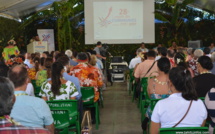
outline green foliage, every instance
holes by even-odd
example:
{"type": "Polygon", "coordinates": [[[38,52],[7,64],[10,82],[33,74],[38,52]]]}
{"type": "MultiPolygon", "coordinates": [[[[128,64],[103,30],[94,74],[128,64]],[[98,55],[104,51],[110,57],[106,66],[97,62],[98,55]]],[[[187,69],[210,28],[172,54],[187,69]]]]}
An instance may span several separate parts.
{"type": "Polygon", "coordinates": [[[2,52],[2,49],[6,46],[8,41],[11,39],[17,39],[21,34],[22,36],[22,31],[19,29],[18,28],[20,25],[20,23],[14,20],[9,19],[1,17],[0,18],[0,52],[2,52]]]}

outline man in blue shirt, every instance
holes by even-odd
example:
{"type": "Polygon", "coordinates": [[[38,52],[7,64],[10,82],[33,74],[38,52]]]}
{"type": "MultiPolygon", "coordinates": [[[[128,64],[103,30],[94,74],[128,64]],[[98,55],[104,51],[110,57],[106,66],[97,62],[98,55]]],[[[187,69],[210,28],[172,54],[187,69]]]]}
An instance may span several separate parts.
{"type": "Polygon", "coordinates": [[[47,104],[44,100],[36,97],[30,96],[29,97],[25,91],[28,83],[28,74],[27,70],[24,66],[20,65],[15,65],[17,66],[14,66],[9,70],[8,75],[9,78],[13,83],[15,87],[15,91],[14,93],[16,97],[16,100],[12,110],[10,116],[22,125],[28,127],[38,127],[42,128],[44,127],[48,129],[51,133],[54,133],[54,127],[52,115],[48,105],[47,104]]]}

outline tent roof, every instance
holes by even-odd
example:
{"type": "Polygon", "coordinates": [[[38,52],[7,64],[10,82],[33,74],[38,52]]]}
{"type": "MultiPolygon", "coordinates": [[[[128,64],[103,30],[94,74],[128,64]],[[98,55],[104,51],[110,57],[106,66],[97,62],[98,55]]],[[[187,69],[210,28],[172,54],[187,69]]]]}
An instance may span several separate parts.
{"type": "Polygon", "coordinates": [[[18,19],[21,17],[25,16],[37,11],[44,9],[48,7],[55,1],[61,1],[59,0],[0,0],[0,15],[6,15],[6,17],[12,17],[18,19]]]}
{"type": "MultiPolygon", "coordinates": [[[[55,1],[62,1],[60,0],[0,0],[0,16],[5,16],[9,18],[14,18],[18,19],[24,16],[26,16],[37,11],[47,8],[55,1]]],[[[205,10],[203,9],[209,10],[215,13],[215,7],[214,9],[215,4],[215,0],[194,0],[195,2],[190,6],[193,6],[205,10]]],[[[181,1],[183,0],[178,0],[181,1]]]]}

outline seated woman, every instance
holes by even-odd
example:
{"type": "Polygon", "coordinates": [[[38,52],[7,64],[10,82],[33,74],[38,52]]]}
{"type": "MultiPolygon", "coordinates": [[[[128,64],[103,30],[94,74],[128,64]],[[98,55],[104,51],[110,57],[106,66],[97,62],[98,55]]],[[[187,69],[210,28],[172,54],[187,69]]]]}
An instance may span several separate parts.
{"type": "Polygon", "coordinates": [[[36,75],[39,70],[40,60],[40,58],[39,57],[35,57],[33,60],[33,68],[30,68],[28,71],[29,78],[32,80],[35,80],[36,79],[36,75]]]}
{"type": "Polygon", "coordinates": [[[193,82],[190,73],[190,71],[182,67],[176,67],[172,69],[171,69],[169,73],[169,87],[172,92],[172,93],[168,98],[158,101],[153,111],[151,122],[150,134],[159,134],[159,128],[163,128],[182,127],[197,127],[204,126],[206,118],[207,118],[207,111],[204,104],[202,100],[198,99],[197,95],[195,91],[193,82]]]}
{"type": "Polygon", "coordinates": [[[174,57],[175,67],[181,66],[190,71],[191,77],[194,77],[194,73],[192,69],[188,67],[188,65],[185,60],[186,60],[186,58],[185,54],[181,52],[177,52],[174,57]]]}
{"type": "Polygon", "coordinates": [[[52,76],[50,76],[51,70],[51,66],[53,62],[53,59],[48,57],[48,58],[41,57],[43,58],[41,58],[40,71],[37,72],[36,77],[36,82],[37,86],[41,86],[43,83],[44,82],[49,78],[52,76]]]}
{"type": "Polygon", "coordinates": [[[197,68],[197,69],[199,73],[199,75],[194,77],[193,79],[194,81],[195,87],[198,97],[205,97],[205,96],[210,89],[214,87],[215,87],[215,75],[210,72],[210,71],[213,67],[213,64],[211,59],[207,56],[202,56],[198,59],[197,68]]]}
{"type": "MultiPolygon", "coordinates": [[[[170,89],[169,88],[167,83],[168,79],[168,73],[170,69],[171,65],[169,59],[165,57],[161,57],[157,62],[158,70],[158,76],[156,77],[154,77],[148,80],[148,86],[147,88],[148,92],[148,96],[152,99],[158,99],[167,98],[171,93],[170,89]]],[[[150,106],[149,106],[146,113],[146,116],[143,122],[142,123],[142,129],[145,130],[147,129],[147,124],[149,120],[151,117],[151,111],[150,106]]]]}
{"type": "Polygon", "coordinates": [[[75,100],[77,95],[79,94],[75,85],[70,81],[68,81],[63,78],[64,67],[60,62],[56,62],[52,64],[51,73],[51,80],[44,82],[41,88],[41,90],[39,94],[45,101],[50,100],[64,100],[73,99],[75,100]]]}

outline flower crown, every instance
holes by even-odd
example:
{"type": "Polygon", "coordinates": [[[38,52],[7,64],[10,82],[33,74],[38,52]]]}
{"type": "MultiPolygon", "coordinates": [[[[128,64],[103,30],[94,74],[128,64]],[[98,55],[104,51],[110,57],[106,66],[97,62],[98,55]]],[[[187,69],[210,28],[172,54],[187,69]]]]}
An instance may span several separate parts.
{"type": "Polygon", "coordinates": [[[8,44],[13,45],[17,44],[16,43],[14,40],[10,40],[9,39],[8,44]]]}

